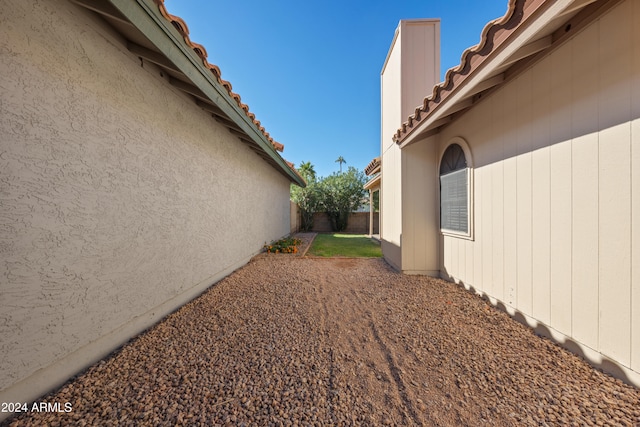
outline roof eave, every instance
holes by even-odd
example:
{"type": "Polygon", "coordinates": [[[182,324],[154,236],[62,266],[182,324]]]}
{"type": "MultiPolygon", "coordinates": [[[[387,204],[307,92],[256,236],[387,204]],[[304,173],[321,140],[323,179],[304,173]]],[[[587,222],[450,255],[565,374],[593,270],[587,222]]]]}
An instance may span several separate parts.
{"type": "Polygon", "coordinates": [[[380,186],[381,180],[381,175],[379,174],[375,176],[368,181],[367,181],[363,187],[366,190],[372,190],[380,186]]]}
{"type": "MultiPolygon", "coordinates": [[[[497,44],[485,57],[476,60],[476,64],[466,64],[466,54],[475,48],[466,51],[460,66],[448,71],[446,81],[451,85],[448,89],[445,82],[436,86],[431,97],[425,99],[423,106],[419,106],[415,112],[397,133],[395,139],[401,148],[439,132],[440,128],[453,121],[456,115],[473,107],[482,97],[482,93],[495,88],[507,81],[510,68],[517,68],[513,65],[539,54],[563,42],[563,37],[558,37],[557,33],[536,39],[536,35],[544,28],[555,20],[570,14],[576,15],[589,6],[589,10],[584,10],[585,17],[578,19],[582,27],[619,1],[604,2],[596,0],[559,0],[552,2],[541,0],[535,0],[523,6],[525,17],[511,29],[504,39],[490,41],[497,44]],[[465,66],[471,67],[467,75],[460,75],[459,71],[465,66]],[[459,73],[455,82],[450,74],[459,73]]],[[[506,20],[508,14],[513,13],[518,1],[511,0],[509,12],[501,19],[506,20]]],[[[491,23],[485,27],[484,34],[491,28],[491,23]]]]}
{"type": "MultiPolygon", "coordinates": [[[[213,104],[233,123],[234,130],[244,137],[243,141],[255,144],[255,148],[251,147],[292,182],[303,187],[305,186],[304,180],[287,165],[286,161],[278,154],[274,145],[261,130],[256,123],[251,120],[246,111],[241,108],[238,101],[231,98],[229,92],[218,80],[211,69],[205,66],[205,61],[190,47],[184,41],[183,36],[170,22],[161,15],[158,5],[151,0],[107,0],[118,12],[118,19],[128,21],[154,45],[158,52],[174,65],[177,70],[181,73],[213,104]]],[[[86,0],[81,0],[77,3],[86,5],[86,0]]]]}

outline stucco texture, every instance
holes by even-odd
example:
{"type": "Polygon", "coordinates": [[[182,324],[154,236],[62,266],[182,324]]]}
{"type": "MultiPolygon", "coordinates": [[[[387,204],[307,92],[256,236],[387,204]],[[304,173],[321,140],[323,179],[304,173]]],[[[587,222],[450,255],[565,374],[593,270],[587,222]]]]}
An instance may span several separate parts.
{"type": "Polygon", "coordinates": [[[86,351],[89,358],[106,349],[90,348],[97,339],[115,333],[120,341],[127,339],[126,324],[142,316],[158,316],[158,307],[168,310],[167,302],[195,293],[246,262],[264,243],[289,233],[289,181],[181,93],[171,87],[158,69],[129,53],[118,38],[97,18],[67,1],[4,1],[0,22],[0,229],[0,392],[77,351],[86,351]]]}

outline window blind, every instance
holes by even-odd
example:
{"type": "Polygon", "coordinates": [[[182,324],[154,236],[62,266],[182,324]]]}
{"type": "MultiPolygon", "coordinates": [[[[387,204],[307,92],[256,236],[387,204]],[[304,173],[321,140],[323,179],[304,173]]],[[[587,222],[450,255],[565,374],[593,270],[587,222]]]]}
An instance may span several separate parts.
{"type": "Polygon", "coordinates": [[[468,233],[468,167],[440,176],[441,221],[441,228],[447,230],[458,232],[468,233]]]}

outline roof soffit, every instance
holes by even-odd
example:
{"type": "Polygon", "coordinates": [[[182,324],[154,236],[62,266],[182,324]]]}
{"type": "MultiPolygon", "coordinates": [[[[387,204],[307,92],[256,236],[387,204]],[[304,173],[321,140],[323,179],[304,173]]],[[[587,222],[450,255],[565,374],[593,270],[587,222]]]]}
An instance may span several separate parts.
{"type": "Polygon", "coordinates": [[[379,174],[374,175],[369,181],[367,181],[363,187],[366,190],[374,190],[374,191],[380,187],[381,179],[381,174],[377,173],[379,174]]]}

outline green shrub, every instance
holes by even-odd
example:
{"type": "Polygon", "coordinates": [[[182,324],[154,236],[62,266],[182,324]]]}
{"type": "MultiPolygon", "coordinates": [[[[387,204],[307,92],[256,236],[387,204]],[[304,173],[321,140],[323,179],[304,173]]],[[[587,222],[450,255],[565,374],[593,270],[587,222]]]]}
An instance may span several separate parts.
{"type": "Polygon", "coordinates": [[[265,244],[264,249],[269,253],[298,253],[298,247],[302,242],[301,240],[296,238],[288,237],[277,241],[270,244],[265,244]]]}

